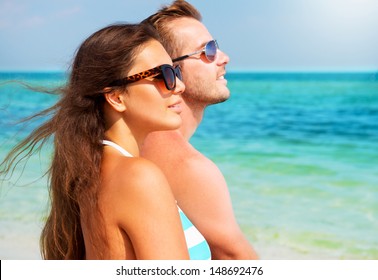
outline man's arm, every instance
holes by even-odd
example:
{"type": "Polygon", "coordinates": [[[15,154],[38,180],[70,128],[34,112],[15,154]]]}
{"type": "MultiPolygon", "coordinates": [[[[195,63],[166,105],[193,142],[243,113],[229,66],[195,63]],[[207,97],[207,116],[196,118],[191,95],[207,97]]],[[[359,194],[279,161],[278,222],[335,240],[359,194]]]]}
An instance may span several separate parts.
{"type": "Polygon", "coordinates": [[[224,177],[217,166],[203,155],[199,153],[187,159],[182,163],[183,167],[173,184],[181,185],[180,190],[184,191],[177,194],[176,198],[180,206],[192,222],[203,235],[208,242],[211,249],[213,259],[257,259],[258,257],[256,253],[243,234],[235,218],[228,188],[224,177]]]}

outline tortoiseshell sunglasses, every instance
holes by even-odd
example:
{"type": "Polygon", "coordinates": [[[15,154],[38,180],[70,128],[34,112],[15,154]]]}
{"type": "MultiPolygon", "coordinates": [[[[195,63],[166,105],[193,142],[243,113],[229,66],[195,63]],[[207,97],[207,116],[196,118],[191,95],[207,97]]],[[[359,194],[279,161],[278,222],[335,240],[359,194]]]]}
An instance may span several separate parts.
{"type": "Polygon", "coordinates": [[[166,87],[169,90],[174,90],[176,86],[176,75],[182,81],[182,76],[180,67],[178,65],[174,67],[168,64],[164,64],[153,68],[133,75],[120,79],[116,80],[109,84],[109,87],[121,86],[136,82],[149,77],[156,75],[154,78],[157,79],[163,79],[166,87]]]}

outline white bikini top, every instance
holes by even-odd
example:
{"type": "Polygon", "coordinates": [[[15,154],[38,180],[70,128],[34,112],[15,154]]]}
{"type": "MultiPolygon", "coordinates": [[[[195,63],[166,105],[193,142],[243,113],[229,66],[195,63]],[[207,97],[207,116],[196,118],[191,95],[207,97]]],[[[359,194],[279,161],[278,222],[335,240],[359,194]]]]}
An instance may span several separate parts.
{"type": "Polygon", "coordinates": [[[132,155],[120,146],[117,144],[111,141],[107,140],[102,140],[102,144],[105,145],[110,146],[116,149],[117,150],[123,155],[127,157],[133,157],[132,155]]]}

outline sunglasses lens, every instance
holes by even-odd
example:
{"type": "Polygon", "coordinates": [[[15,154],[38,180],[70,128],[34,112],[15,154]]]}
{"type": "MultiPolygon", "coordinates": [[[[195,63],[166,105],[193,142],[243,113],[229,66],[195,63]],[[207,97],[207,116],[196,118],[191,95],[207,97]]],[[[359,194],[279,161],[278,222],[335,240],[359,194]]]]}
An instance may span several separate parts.
{"type": "Polygon", "coordinates": [[[178,66],[177,65],[174,69],[176,75],[178,79],[182,80],[181,81],[183,80],[182,75],[181,68],[178,66]]]}
{"type": "Polygon", "coordinates": [[[176,79],[175,70],[171,67],[166,67],[162,69],[164,79],[165,83],[165,84],[168,90],[171,90],[175,88],[176,84],[176,79]]]}
{"type": "Polygon", "coordinates": [[[207,59],[211,62],[212,62],[216,59],[217,49],[217,44],[215,40],[212,40],[207,43],[205,47],[205,55],[207,59]]]}

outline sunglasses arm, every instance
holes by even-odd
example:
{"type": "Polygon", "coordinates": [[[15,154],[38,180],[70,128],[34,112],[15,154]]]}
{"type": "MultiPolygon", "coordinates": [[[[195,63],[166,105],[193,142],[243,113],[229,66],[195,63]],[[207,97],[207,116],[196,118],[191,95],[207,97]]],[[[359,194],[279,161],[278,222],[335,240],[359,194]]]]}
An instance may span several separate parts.
{"type": "Polygon", "coordinates": [[[192,53],[182,56],[179,57],[172,60],[172,62],[175,62],[183,60],[189,57],[197,54],[200,53],[204,52],[204,50],[200,50],[196,51],[192,53]]]}

